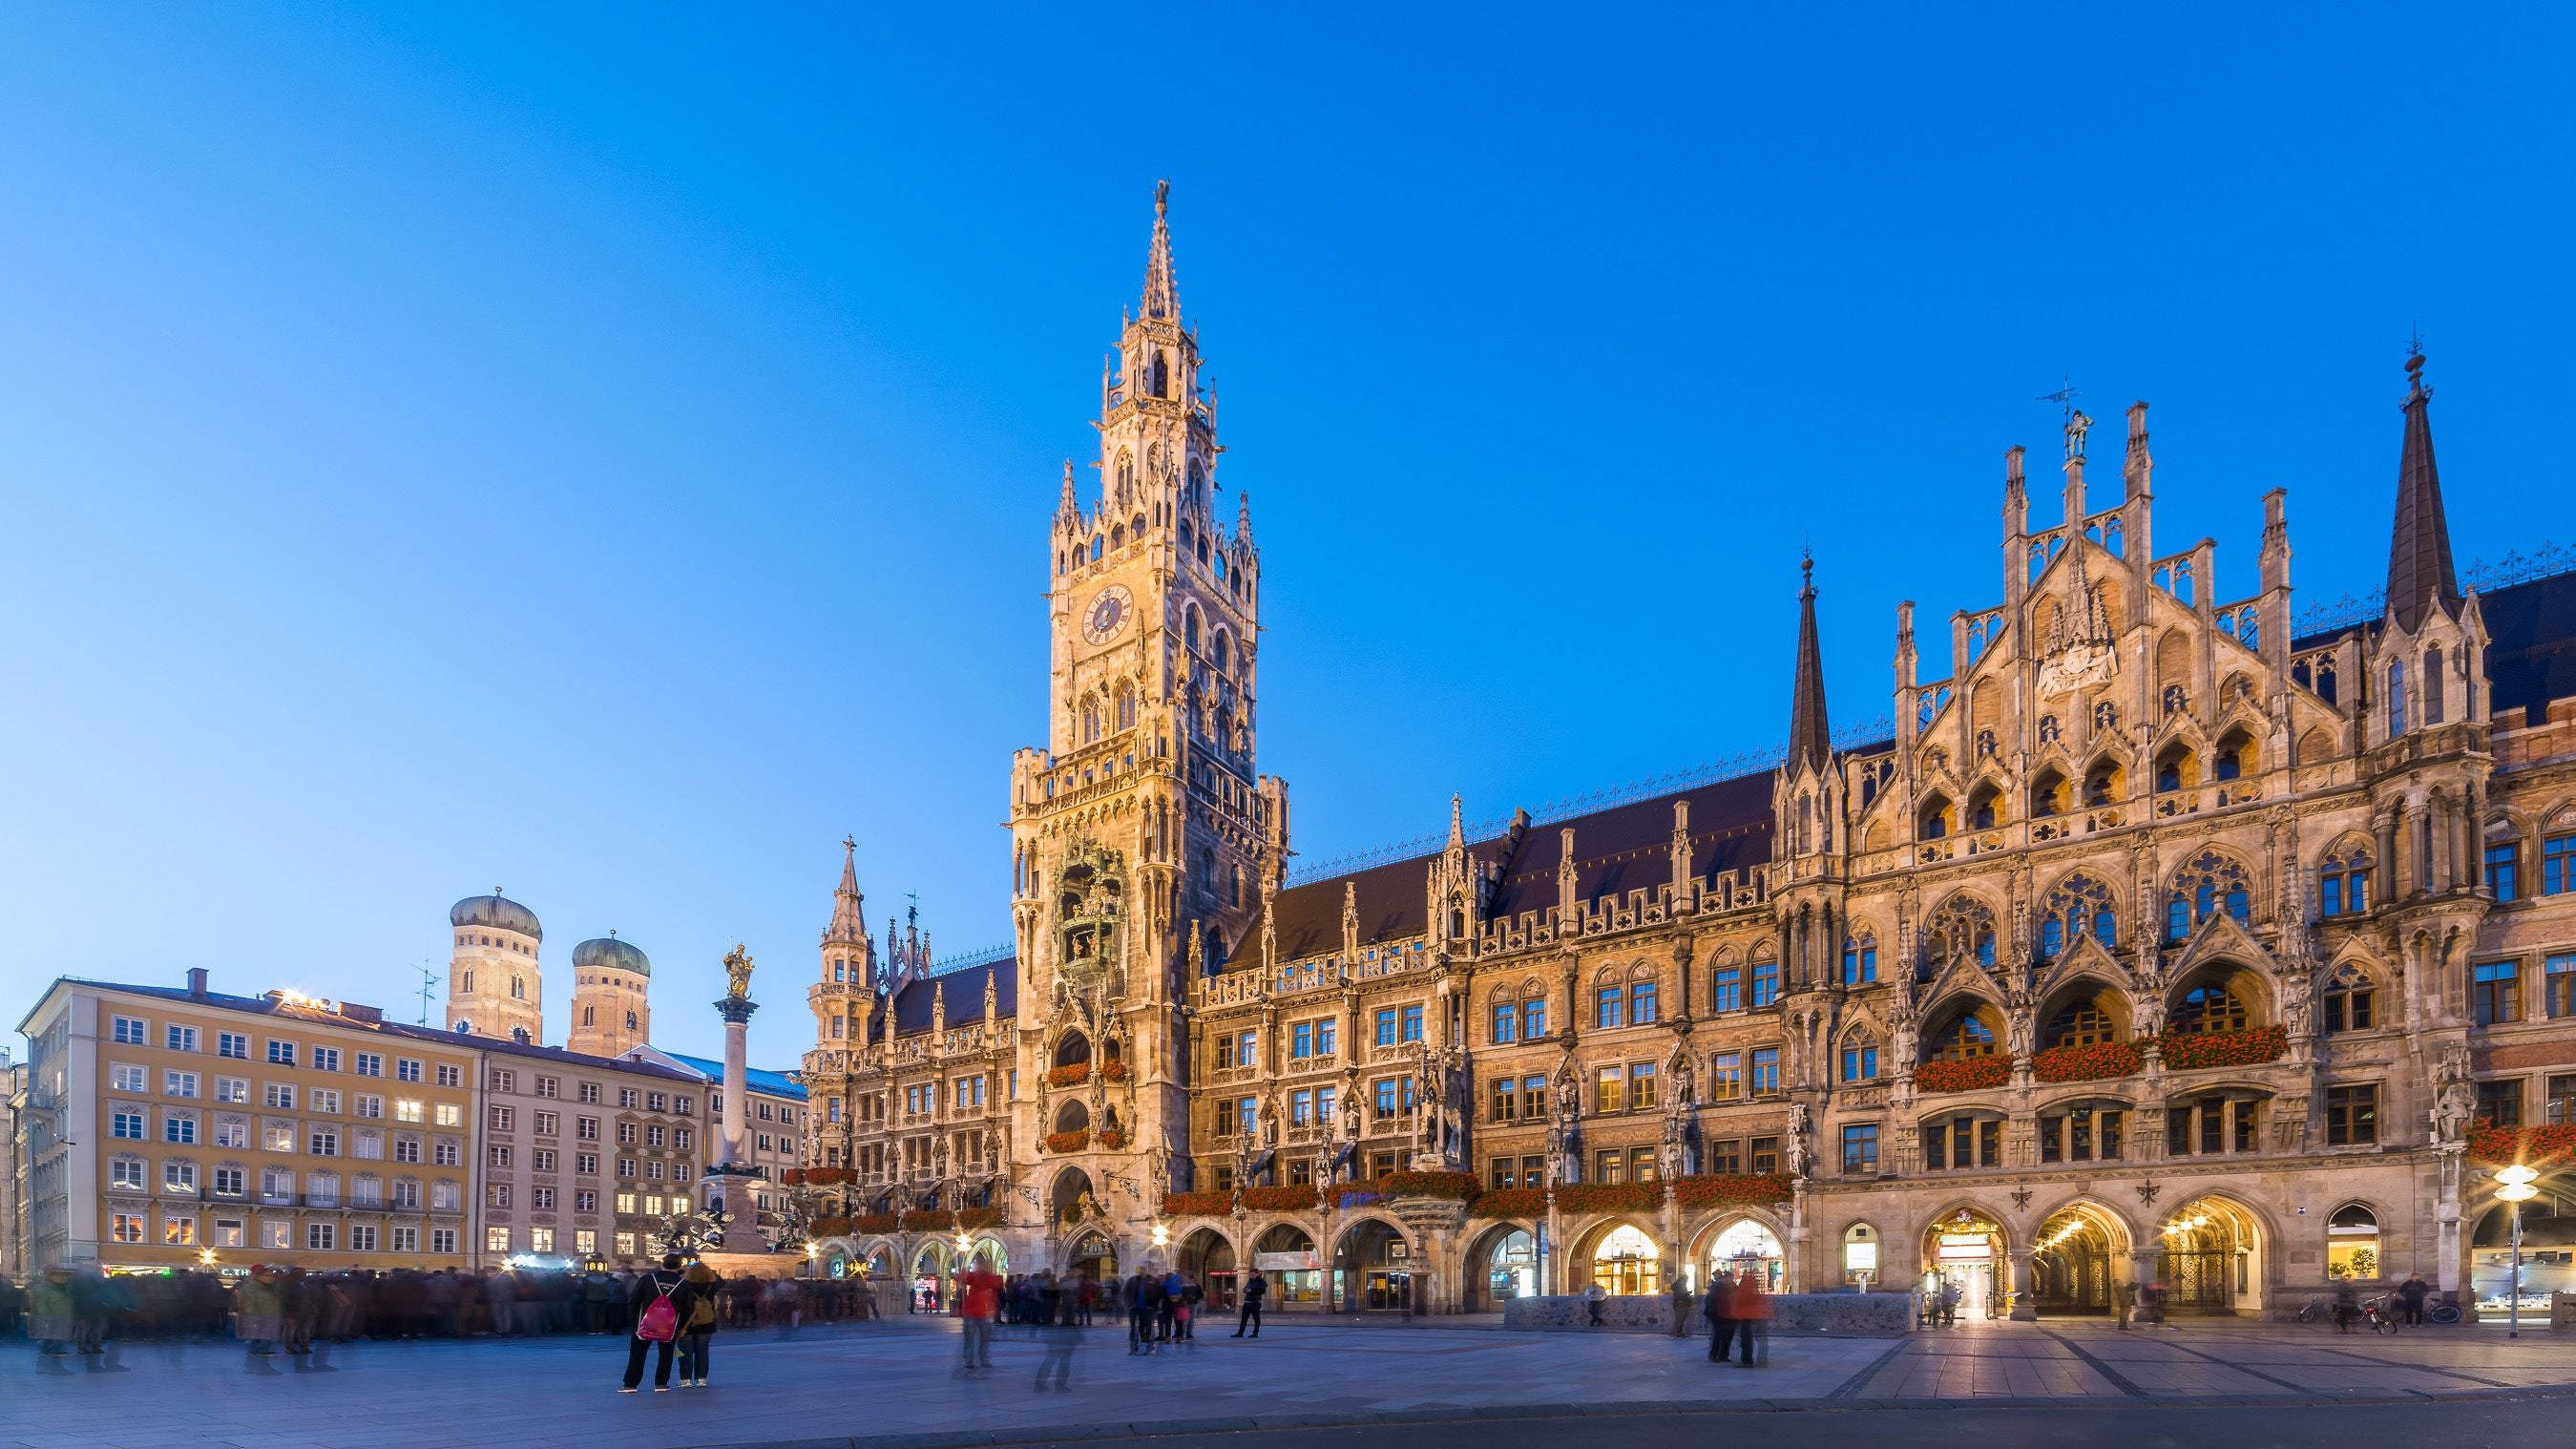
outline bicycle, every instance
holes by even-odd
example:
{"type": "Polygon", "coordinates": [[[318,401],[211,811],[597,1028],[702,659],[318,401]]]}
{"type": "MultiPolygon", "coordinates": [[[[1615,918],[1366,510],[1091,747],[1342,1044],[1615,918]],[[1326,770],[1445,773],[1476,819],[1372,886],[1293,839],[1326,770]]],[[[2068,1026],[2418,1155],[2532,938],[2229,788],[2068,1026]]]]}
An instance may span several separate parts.
{"type": "Polygon", "coordinates": [[[2361,1306],[2363,1314],[2373,1333],[2393,1336],[2399,1330],[2395,1315],[2389,1310],[2387,1297],[2382,1296],[2364,1300],[2361,1306]]]}

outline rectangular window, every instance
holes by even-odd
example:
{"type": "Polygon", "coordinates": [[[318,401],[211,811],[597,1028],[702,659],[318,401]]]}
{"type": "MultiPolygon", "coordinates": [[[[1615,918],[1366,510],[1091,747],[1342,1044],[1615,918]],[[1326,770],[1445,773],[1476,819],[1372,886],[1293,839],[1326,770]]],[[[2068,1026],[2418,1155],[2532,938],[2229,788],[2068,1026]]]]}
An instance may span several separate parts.
{"type": "Polygon", "coordinates": [[[396,1121],[418,1123],[425,1121],[425,1104],[418,1099],[397,1099],[394,1103],[394,1113],[396,1121]]]}
{"type": "Polygon", "coordinates": [[[1309,1059],[1313,1054],[1313,1028],[1311,1023],[1297,1023],[1292,1028],[1292,1041],[1291,1054],[1294,1059],[1309,1059]]]}
{"type": "Polygon", "coordinates": [[[598,1084],[589,1082],[578,1083],[577,1096],[578,1101],[585,1104],[598,1104],[601,1100],[601,1090],[598,1084]]]}
{"type": "Polygon", "coordinates": [[[433,1165],[445,1167],[461,1166],[461,1142],[452,1138],[440,1138],[434,1142],[432,1151],[433,1165]]]}
{"type": "Polygon", "coordinates": [[[576,1137],[581,1140],[598,1141],[601,1136],[601,1118],[580,1115],[576,1120],[576,1137]]]}
{"type": "Polygon", "coordinates": [[[1489,1181],[1493,1190],[1508,1190],[1517,1186],[1517,1158],[1499,1155],[1489,1162],[1489,1181]]]}
{"type": "Polygon", "coordinates": [[[419,1228],[407,1226],[395,1226],[390,1229],[389,1251],[399,1254],[412,1254],[418,1252],[419,1228]]]}
{"type": "Polygon", "coordinates": [[[2519,899],[2519,856],[2518,843],[2487,846],[2484,856],[2487,879],[2494,900],[2499,903],[2508,903],[2519,899]]]}
{"type": "Polygon", "coordinates": [[[1846,943],[1843,954],[1843,980],[1846,985],[1873,984],[1876,979],[1876,949],[1873,941],[1867,944],[1846,943]]]}
{"type": "Polygon", "coordinates": [[[1626,1076],[1623,1067],[1612,1065],[1597,1069],[1595,1111],[1602,1113],[1616,1113],[1626,1110],[1626,1076]]]}
{"type": "Polygon", "coordinates": [[[537,1149],[532,1151],[531,1164],[533,1170],[542,1173],[554,1173],[558,1168],[558,1157],[556,1151],[549,1149],[537,1149]]]}
{"type": "Polygon", "coordinates": [[[1382,1047],[1391,1047],[1397,1043],[1397,1014],[1393,1007],[1377,1010],[1374,1016],[1375,1034],[1375,1045],[1382,1047]]]}
{"type": "Polygon", "coordinates": [[[230,1115],[217,1117],[213,1145],[219,1148],[234,1149],[247,1149],[250,1139],[248,1120],[244,1117],[230,1115]]]}
{"type": "Polygon", "coordinates": [[[271,1039],[267,1044],[267,1061],[271,1064],[289,1066],[297,1065],[297,1045],[294,1041],[271,1039]]]}
{"type": "Polygon", "coordinates": [[[515,1131],[515,1112],[513,1108],[505,1105],[494,1105],[489,1108],[489,1126],[494,1131],[515,1131]]]}
{"type": "Polygon", "coordinates": [[[1402,1042],[1411,1043],[1422,1041],[1424,1033],[1424,1008],[1418,1004],[1403,1007],[1401,1013],[1402,1042]]]}
{"type": "Polygon", "coordinates": [[[444,1127],[456,1127],[462,1125],[462,1108],[460,1104],[452,1103],[436,1103],[433,1114],[435,1124],[444,1127]]]}
{"type": "Polygon", "coordinates": [[[246,1033],[218,1032],[218,1053],[220,1057],[247,1061],[249,1055],[249,1038],[246,1033]]]}
{"type": "Polygon", "coordinates": [[[1765,960],[1754,963],[1751,989],[1750,1006],[1758,1008],[1777,1003],[1780,987],[1780,970],[1777,962],[1765,960]]]}
{"type": "Polygon", "coordinates": [[[337,1244],[337,1225],[329,1222],[314,1222],[307,1225],[306,1246],[309,1251],[335,1251],[337,1244]]]}
{"type": "Polygon", "coordinates": [[[1381,1079],[1373,1083],[1374,1116],[1379,1119],[1390,1119],[1398,1115],[1398,1082],[1394,1079],[1381,1079]]]}
{"type": "Polygon", "coordinates": [[[2374,1084],[2329,1087],[2326,1096],[2326,1125],[2328,1146],[2371,1144],[2377,1141],[2378,1087],[2374,1084]]]}
{"type": "Polygon", "coordinates": [[[309,1094],[310,1110],[320,1113],[335,1114],[339,1113],[341,1106],[341,1093],[336,1089],[316,1089],[309,1094]]]}
{"type": "Polygon", "coordinates": [[[2522,1125],[2522,1107],[2523,1085],[2520,1078],[2482,1081],[2477,1084],[2477,1116],[2494,1127],[2517,1128],[2522,1125]]]}
{"type": "Polygon", "coordinates": [[[1842,1130],[1842,1172],[1847,1175],[1868,1175],[1877,1172],[1879,1127],[1875,1124],[1846,1124],[1842,1130]]]}
{"type": "Polygon", "coordinates": [[[2576,1122],[2576,1075],[2552,1075],[2545,1079],[2545,1121],[2547,1125],[2567,1125],[2576,1122]]]}
{"type": "Polygon", "coordinates": [[[110,1070],[110,1090],[115,1092],[141,1094],[148,1091],[148,1072],[141,1065],[112,1064],[110,1070]]]}
{"type": "Polygon", "coordinates": [[[423,1063],[415,1059],[397,1059],[396,1068],[396,1080],[415,1083],[423,1080],[423,1063]]]}
{"type": "Polygon", "coordinates": [[[513,1148],[506,1144],[487,1144],[487,1164],[492,1168],[505,1170],[511,1167],[513,1159],[513,1148]]]}
{"type": "Polygon", "coordinates": [[[2545,1012],[2553,1019],[2576,1018],[2576,953],[2551,954],[2545,959],[2543,987],[2545,1012]]]}
{"type": "MultiPolygon", "coordinates": [[[[544,1186],[532,1187],[531,1204],[532,1209],[540,1211],[552,1211],[556,1205],[556,1189],[544,1186]]],[[[537,1251],[546,1251],[542,1247],[537,1251]]]]}
{"type": "Polygon", "coordinates": [[[436,1070],[436,1084],[445,1088],[460,1088],[462,1084],[462,1067],[457,1064],[439,1064],[436,1070]]]}
{"type": "Polygon", "coordinates": [[[1548,1009],[1546,1000],[1542,997],[1524,1001],[1522,1011],[1521,1036],[1524,1041],[1537,1041],[1547,1034],[1548,1009]]]}
{"type": "MultiPolygon", "coordinates": [[[[453,1256],[457,1250],[457,1231],[451,1228],[433,1228],[430,1234],[432,1256],[453,1256]]],[[[632,1235],[624,1235],[629,1245],[623,1251],[631,1255],[632,1235]]]]}
{"type": "Polygon", "coordinates": [[[1307,1126],[1313,1123],[1313,1095],[1311,1090],[1301,1089],[1291,1093],[1289,1118],[1290,1126],[1307,1126]]]}
{"type": "Polygon", "coordinates": [[[141,1192],[146,1191],[146,1165],[141,1159],[127,1158],[111,1159],[111,1190],[141,1192]]]}
{"type": "Polygon", "coordinates": [[[310,1069],[319,1071],[334,1072],[339,1071],[340,1053],[338,1047],[316,1046],[310,1055],[309,1062],[310,1069]]]}
{"type": "Polygon", "coordinates": [[[1643,1111],[1656,1109],[1659,1103],[1657,1069],[1653,1063],[1637,1063],[1629,1067],[1629,1103],[1633,1110],[1643,1111]]]}
{"type": "Polygon", "coordinates": [[[148,1028],[144,1019],[121,1016],[113,1016],[111,1038],[114,1043],[122,1045],[146,1045],[148,1028]]]}
{"type": "Polygon", "coordinates": [[[1771,1175],[1780,1171],[1779,1143],[1777,1136],[1762,1136],[1751,1138],[1751,1171],[1757,1175],[1771,1175]]]}
{"type": "Polygon", "coordinates": [[[193,1216],[164,1216],[162,1242],[166,1246],[194,1246],[197,1240],[197,1219],[193,1216]]]}
{"type": "Polygon", "coordinates": [[[1531,1074],[1523,1076],[1521,1085],[1520,1114],[1524,1120],[1537,1121],[1543,1119],[1547,1113],[1548,1079],[1543,1075],[1531,1074]]]}
{"type": "Polygon", "coordinates": [[[2548,837],[2543,840],[2542,877],[2542,893],[2555,895],[2576,889],[2576,833],[2548,837]]]}
{"type": "Polygon", "coordinates": [[[1512,1075],[1491,1079],[1491,1104],[1489,1120],[1498,1124],[1511,1123],[1517,1119],[1518,1079],[1512,1075]]]}
{"type": "Polygon", "coordinates": [[[2519,961],[2503,961],[2479,964],[2473,967],[2471,1002],[2473,1021],[2480,1026],[2514,1022],[2521,1019],[2521,998],[2519,986],[2519,961]]]}
{"type": "Polygon", "coordinates": [[[377,1246],[377,1229],[374,1225],[363,1223],[352,1223],[349,1229],[349,1249],[354,1252],[374,1252],[377,1246]]]}
{"type": "Polygon", "coordinates": [[[119,1212],[114,1214],[112,1220],[112,1239],[120,1243],[143,1243],[146,1239],[146,1221],[143,1215],[119,1212]]]}
{"type": "Polygon", "coordinates": [[[576,1154],[575,1170],[578,1175],[596,1175],[598,1171],[598,1154],[584,1152],[576,1154]]]}
{"type": "Polygon", "coordinates": [[[1736,1175],[1742,1173],[1742,1139],[1723,1139],[1710,1141],[1707,1146],[1707,1171],[1719,1175],[1736,1175]]]}
{"type": "Polygon", "coordinates": [[[1631,1025],[1651,1025],[1659,1019],[1657,987],[1653,981],[1633,983],[1630,989],[1629,1016],[1631,1025]]]}
{"type": "Polygon", "coordinates": [[[1596,1182],[1602,1185],[1618,1185],[1625,1181],[1626,1154],[1620,1149],[1601,1149],[1596,1155],[1596,1182]]]}
{"type": "Polygon", "coordinates": [[[384,1058],[380,1053],[358,1052],[353,1057],[355,1075],[381,1078],[384,1074],[384,1058]]]}
{"type": "Polygon", "coordinates": [[[164,1162],[164,1190],[173,1193],[194,1193],[196,1189],[196,1165],[192,1162],[181,1160],[164,1162]]]}
{"type": "Polygon", "coordinates": [[[221,1103],[246,1104],[249,1100],[249,1085],[247,1079],[224,1077],[217,1077],[215,1084],[215,1100],[221,1103]]]}
{"type": "Polygon", "coordinates": [[[340,1134],[336,1128],[316,1125],[308,1134],[308,1148],[310,1155],[325,1157],[339,1156],[340,1144],[340,1134]]]}
{"type": "Polygon", "coordinates": [[[165,1027],[165,1049],[176,1052],[196,1052],[199,1048],[199,1031],[197,1027],[173,1024],[165,1027]]]}
{"type": "Polygon", "coordinates": [[[239,1248],[247,1246],[246,1224],[242,1218],[218,1218],[214,1220],[210,1245],[217,1248],[239,1248]]]}
{"type": "Polygon", "coordinates": [[[197,1140],[197,1120],[193,1114],[172,1113],[165,1116],[165,1142],[181,1145],[193,1145],[197,1140]]]}
{"type": "Polygon", "coordinates": [[[296,1089],[292,1084],[280,1083],[265,1083],[264,1088],[263,1104],[272,1109],[293,1110],[296,1100],[296,1089]]]}
{"type": "Polygon", "coordinates": [[[261,1127],[261,1144],[264,1151],[290,1153],[296,1150],[296,1136],[294,1124],[290,1122],[264,1121],[261,1127]]]}
{"type": "Polygon", "coordinates": [[[1780,1091],[1779,1052],[1778,1048],[1759,1048],[1752,1051],[1750,1092],[1757,1097],[1776,1094],[1780,1091]]]}
{"type": "MultiPolygon", "coordinates": [[[[667,1129],[659,1124],[653,1124],[646,1127],[646,1147],[662,1148],[666,1145],[667,1129]]],[[[962,1107],[966,1105],[968,1083],[960,1080],[956,1085],[957,1089],[958,1105],[962,1107]]],[[[762,1134],[765,1141],[768,1134],[762,1134]]]]}
{"type": "Polygon", "coordinates": [[[1491,1040],[1495,1045],[1510,1044],[1517,1040],[1518,1002],[1498,1002],[1492,1008],[1491,1040]]]}
{"type": "Polygon", "coordinates": [[[200,1077],[196,1072],[166,1071],[165,1075],[164,1095],[183,1098],[196,1098],[199,1094],[200,1077]]]}
{"type": "Polygon", "coordinates": [[[1602,986],[1596,990],[1596,1029],[1618,1028],[1622,1025],[1624,992],[1619,986],[1602,986]]]}
{"type": "Polygon", "coordinates": [[[384,1116],[384,1099],[380,1095],[360,1093],[353,1097],[353,1115],[362,1119],[381,1120],[384,1116]]]}
{"type": "Polygon", "coordinates": [[[486,1227],[486,1249],[487,1253],[506,1254],[511,1250],[511,1229],[505,1226],[486,1227]]]}
{"type": "Polygon", "coordinates": [[[1710,1098],[1712,1102],[1737,1100],[1742,1096],[1741,1053],[1728,1052],[1716,1054],[1713,1059],[1710,1082],[1710,1098]]]}

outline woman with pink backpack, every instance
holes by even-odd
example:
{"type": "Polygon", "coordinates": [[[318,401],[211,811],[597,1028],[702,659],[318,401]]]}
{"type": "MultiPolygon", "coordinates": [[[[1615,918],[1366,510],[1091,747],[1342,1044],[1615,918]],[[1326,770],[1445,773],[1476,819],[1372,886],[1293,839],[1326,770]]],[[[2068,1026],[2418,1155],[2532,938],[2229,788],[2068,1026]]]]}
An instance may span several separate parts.
{"type": "Polygon", "coordinates": [[[638,1393],[647,1351],[657,1348],[654,1393],[668,1392],[675,1342],[695,1307],[699,1292],[681,1275],[682,1258],[676,1253],[664,1255],[660,1268],[638,1279],[630,1296],[636,1317],[621,1393],[638,1393]]]}

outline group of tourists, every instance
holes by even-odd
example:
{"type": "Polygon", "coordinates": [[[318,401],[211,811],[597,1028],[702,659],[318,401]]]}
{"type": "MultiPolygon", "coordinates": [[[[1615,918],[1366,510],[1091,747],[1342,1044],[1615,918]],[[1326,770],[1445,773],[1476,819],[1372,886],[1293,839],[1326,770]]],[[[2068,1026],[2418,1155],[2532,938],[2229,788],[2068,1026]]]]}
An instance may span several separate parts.
{"type": "MultiPolygon", "coordinates": [[[[637,1323],[636,1289],[647,1273],[540,1269],[325,1271],[258,1263],[243,1275],[196,1269],[110,1274],[93,1265],[58,1265],[35,1275],[23,1289],[0,1276],[0,1340],[24,1331],[45,1358],[97,1354],[116,1341],[238,1340],[253,1358],[303,1355],[316,1343],[561,1334],[630,1335],[637,1323]]],[[[782,1336],[804,1322],[871,1317],[874,1303],[858,1279],[764,1280],[748,1276],[720,1281],[711,1273],[702,1294],[718,1321],[732,1328],[774,1327],[782,1336]]]]}

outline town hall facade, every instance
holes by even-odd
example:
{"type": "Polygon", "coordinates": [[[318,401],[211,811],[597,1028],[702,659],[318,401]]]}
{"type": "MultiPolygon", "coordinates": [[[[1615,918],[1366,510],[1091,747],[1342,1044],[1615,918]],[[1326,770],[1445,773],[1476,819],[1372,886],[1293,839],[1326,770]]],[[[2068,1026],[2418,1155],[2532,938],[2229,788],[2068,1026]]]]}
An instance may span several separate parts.
{"type": "Polygon", "coordinates": [[[2385,605],[2373,617],[2297,633],[2286,495],[2261,496],[2253,596],[2216,598],[2215,543],[2158,552],[2147,405],[2128,409],[2115,478],[2092,479],[2093,421],[2070,410],[2056,462],[2056,506],[2034,510],[2023,449],[2005,454],[1999,591],[1948,616],[1950,679],[1921,677],[1913,603],[1896,605],[1892,731],[1852,741],[1829,729],[1811,571],[1797,595],[1798,650],[1779,765],[1559,819],[1471,831],[1455,804],[1443,848],[1290,886],[1288,787],[1255,767],[1262,569],[1247,501],[1222,504],[1216,410],[1180,307],[1164,198],[1158,193],[1145,286],[1102,379],[1097,490],[1065,477],[1046,539],[1051,667],[1046,742],[1011,761],[1012,948],[935,972],[918,929],[872,937],[848,859],[818,959],[802,1183],[821,1255],[932,1290],[962,1256],[1102,1277],[1152,1262],[1200,1275],[1221,1304],[1257,1268],[1290,1310],[1464,1312],[1535,1292],[1655,1293],[1719,1269],[1758,1273],[1784,1292],[1956,1284],[1971,1317],[2105,1313],[2124,1285],[2163,1282],[2178,1309],[2253,1315],[2292,1310],[2336,1280],[2424,1279],[2470,1303],[2492,1295],[2493,1165],[2553,1148],[2576,1113],[2576,574],[2463,589],[2447,533],[2421,355],[2408,359],[2385,605]]]}

